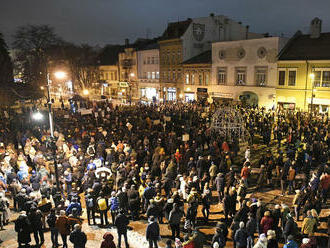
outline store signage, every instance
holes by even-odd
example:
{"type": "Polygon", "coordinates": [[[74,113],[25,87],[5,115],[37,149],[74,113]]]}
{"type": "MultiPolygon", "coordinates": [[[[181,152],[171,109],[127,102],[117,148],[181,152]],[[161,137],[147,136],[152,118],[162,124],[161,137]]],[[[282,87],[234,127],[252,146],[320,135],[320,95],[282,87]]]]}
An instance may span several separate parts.
{"type": "Polygon", "coordinates": [[[119,82],[119,87],[128,87],[128,83],[126,82],[119,82]]]}
{"type": "Polygon", "coordinates": [[[207,91],[207,88],[197,88],[197,92],[200,92],[207,93],[208,89],[207,91]]]}

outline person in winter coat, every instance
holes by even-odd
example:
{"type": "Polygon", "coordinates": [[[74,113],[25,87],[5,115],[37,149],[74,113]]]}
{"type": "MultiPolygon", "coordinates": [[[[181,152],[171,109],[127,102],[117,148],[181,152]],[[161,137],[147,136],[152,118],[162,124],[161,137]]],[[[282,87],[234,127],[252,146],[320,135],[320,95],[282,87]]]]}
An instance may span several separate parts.
{"type": "Polygon", "coordinates": [[[169,198],[166,202],[164,208],[163,207],[163,212],[165,213],[165,217],[168,221],[169,219],[169,215],[171,211],[173,208],[174,201],[173,198],[169,198]]]}
{"type": "Polygon", "coordinates": [[[51,233],[51,235],[52,247],[55,248],[59,246],[58,243],[58,230],[55,225],[56,223],[57,217],[55,213],[55,209],[51,209],[50,213],[47,217],[47,223],[50,229],[51,233]]]}
{"type": "Polygon", "coordinates": [[[263,233],[267,234],[267,231],[273,228],[273,219],[270,215],[270,213],[271,212],[267,211],[264,213],[264,217],[261,219],[260,226],[263,233]]]}
{"type": "Polygon", "coordinates": [[[111,197],[109,201],[110,201],[110,211],[112,219],[112,225],[114,225],[116,216],[118,214],[119,210],[119,201],[115,191],[114,191],[111,193],[111,197]]]}
{"type": "Polygon", "coordinates": [[[306,236],[313,235],[315,229],[316,223],[317,225],[317,220],[314,218],[313,217],[310,210],[308,210],[307,213],[307,215],[303,222],[301,230],[302,234],[306,236]]]}
{"type": "Polygon", "coordinates": [[[61,210],[60,212],[60,216],[58,217],[56,221],[55,226],[60,234],[62,239],[63,244],[63,248],[67,248],[67,237],[70,233],[69,224],[69,222],[64,210],[61,210]]]}
{"type": "Polygon", "coordinates": [[[139,219],[140,203],[140,199],[139,194],[137,190],[135,185],[132,185],[130,189],[127,194],[128,196],[128,200],[129,208],[131,212],[133,220],[137,220],[139,219]]]}
{"type": "Polygon", "coordinates": [[[96,225],[95,213],[96,207],[96,202],[92,194],[92,190],[91,188],[87,194],[86,193],[85,200],[87,213],[88,225],[91,225],[91,220],[93,220],[93,225],[96,225]]]}
{"type": "Polygon", "coordinates": [[[108,203],[108,199],[104,197],[99,197],[97,200],[98,208],[100,213],[101,225],[102,226],[107,226],[109,225],[107,211],[108,213],[108,207],[109,209],[108,203]]]}
{"type": "Polygon", "coordinates": [[[17,240],[18,244],[18,247],[22,247],[22,243],[25,247],[28,247],[30,242],[31,242],[31,235],[30,237],[31,229],[31,224],[27,216],[25,211],[22,211],[17,219],[16,218],[15,225],[15,230],[18,234],[17,240]]]}
{"type": "Polygon", "coordinates": [[[74,227],[74,230],[71,232],[70,237],[70,242],[74,244],[74,248],[85,248],[85,246],[87,242],[87,237],[85,233],[81,231],[81,226],[80,224],[76,224],[74,227]]]}
{"type": "Polygon", "coordinates": [[[236,244],[236,248],[245,248],[247,245],[247,239],[248,235],[246,230],[244,226],[244,222],[240,222],[239,224],[239,228],[236,232],[234,238],[236,244]]]}
{"type": "Polygon", "coordinates": [[[130,247],[129,246],[127,236],[127,227],[129,223],[129,219],[126,216],[124,210],[120,210],[120,212],[117,216],[115,220],[115,225],[117,229],[118,237],[118,247],[121,247],[121,236],[123,235],[124,237],[126,248],[130,247]]]}
{"type": "Polygon", "coordinates": [[[157,220],[154,216],[150,216],[149,221],[149,223],[146,230],[146,238],[149,242],[149,248],[158,248],[158,244],[157,243],[160,237],[160,231],[159,226],[157,222],[157,220]]]}
{"type": "Polygon", "coordinates": [[[35,241],[37,247],[39,244],[39,240],[40,242],[40,247],[44,242],[43,224],[42,221],[42,215],[41,211],[36,209],[37,208],[32,208],[28,216],[29,220],[30,220],[31,226],[34,236],[35,241]]]}
{"type": "Polygon", "coordinates": [[[116,248],[116,246],[113,240],[114,240],[114,239],[113,235],[109,232],[107,232],[103,235],[103,239],[104,239],[101,244],[100,248],[116,248]]]}
{"type": "Polygon", "coordinates": [[[248,220],[246,226],[246,230],[248,235],[247,240],[247,248],[252,248],[254,245],[254,233],[255,233],[257,228],[257,224],[255,218],[254,218],[252,213],[249,213],[248,216],[248,220]]]}
{"type": "Polygon", "coordinates": [[[295,233],[295,229],[294,231],[296,223],[294,221],[290,213],[288,213],[286,218],[287,218],[283,232],[285,240],[287,240],[290,235],[293,236],[295,233]]]}
{"type": "Polygon", "coordinates": [[[267,244],[267,248],[278,248],[278,243],[276,238],[276,234],[274,230],[268,230],[267,233],[267,238],[268,242],[267,244]]]}
{"type": "Polygon", "coordinates": [[[177,204],[178,203],[174,203],[173,208],[170,213],[169,216],[169,222],[172,233],[172,238],[174,241],[175,237],[179,238],[180,236],[180,224],[181,218],[182,218],[184,214],[183,213],[177,204]]]}
{"type": "Polygon", "coordinates": [[[215,180],[216,188],[218,193],[218,197],[219,203],[221,203],[223,199],[224,195],[225,180],[224,175],[223,173],[218,173],[216,178],[215,180]]]}
{"type": "Polygon", "coordinates": [[[298,248],[298,244],[294,241],[294,239],[293,235],[289,235],[287,239],[287,243],[282,247],[285,248],[298,248]]]}
{"type": "Polygon", "coordinates": [[[263,232],[259,237],[258,241],[257,242],[253,247],[254,248],[267,248],[267,245],[268,243],[266,235],[263,232]]]}
{"type": "Polygon", "coordinates": [[[219,248],[221,248],[225,247],[226,243],[226,239],[225,234],[224,234],[222,229],[217,227],[216,230],[216,231],[213,237],[212,238],[212,242],[211,242],[213,246],[216,242],[218,244],[219,248]]]}

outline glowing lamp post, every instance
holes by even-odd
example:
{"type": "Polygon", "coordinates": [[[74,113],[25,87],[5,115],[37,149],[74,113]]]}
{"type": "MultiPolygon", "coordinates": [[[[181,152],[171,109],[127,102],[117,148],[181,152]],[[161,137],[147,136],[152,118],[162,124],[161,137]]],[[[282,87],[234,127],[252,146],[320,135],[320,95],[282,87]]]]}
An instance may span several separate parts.
{"type": "MultiPolygon", "coordinates": [[[[55,172],[55,176],[56,182],[57,192],[60,192],[60,187],[58,171],[58,167],[56,157],[56,147],[54,133],[54,127],[52,111],[51,105],[52,107],[52,102],[50,96],[50,83],[51,83],[50,79],[50,75],[51,74],[47,73],[47,86],[48,100],[47,98],[48,104],[49,124],[50,128],[51,138],[51,147],[53,155],[54,161],[55,172]]],[[[66,77],[66,73],[62,71],[58,71],[54,73],[54,76],[58,79],[63,79],[66,77]]],[[[37,112],[36,115],[38,114],[37,112]]]]}
{"type": "Polygon", "coordinates": [[[32,118],[36,121],[41,121],[43,119],[43,115],[38,111],[39,112],[36,112],[32,114],[32,118]]]}

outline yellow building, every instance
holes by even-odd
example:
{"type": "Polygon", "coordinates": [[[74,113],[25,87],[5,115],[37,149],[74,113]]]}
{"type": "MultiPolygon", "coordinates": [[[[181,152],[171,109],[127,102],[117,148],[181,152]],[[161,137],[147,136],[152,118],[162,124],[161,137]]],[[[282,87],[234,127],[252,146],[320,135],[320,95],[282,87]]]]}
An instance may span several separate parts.
{"type": "Polygon", "coordinates": [[[118,65],[103,65],[99,66],[100,73],[101,87],[101,95],[107,96],[108,97],[115,98],[119,95],[118,94],[119,72],[118,65]]]}
{"type": "Polygon", "coordinates": [[[312,105],[314,111],[321,112],[329,112],[330,106],[330,33],[321,33],[321,27],[322,21],[316,17],[311,23],[310,34],[304,35],[299,31],[297,32],[282,50],[279,55],[278,62],[278,83],[276,91],[276,99],[278,108],[293,109],[297,109],[305,111],[311,110],[312,105]]]}

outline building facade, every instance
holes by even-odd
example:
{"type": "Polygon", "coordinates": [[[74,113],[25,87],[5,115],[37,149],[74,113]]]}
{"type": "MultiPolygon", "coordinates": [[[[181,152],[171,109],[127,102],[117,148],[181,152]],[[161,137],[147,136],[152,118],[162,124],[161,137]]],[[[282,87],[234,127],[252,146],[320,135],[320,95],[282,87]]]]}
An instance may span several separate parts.
{"type": "Polygon", "coordinates": [[[212,60],[211,51],[206,51],[184,62],[183,63],[183,72],[184,82],[183,93],[180,94],[180,98],[187,102],[195,100],[200,101],[207,100],[208,96],[211,78],[212,60]]]}
{"type": "Polygon", "coordinates": [[[143,50],[137,50],[137,78],[138,84],[139,98],[144,101],[154,101],[159,100],[160,90],[161,92],[159,81],[159,47],[157,43],[145,47],[143,50]]]}
{"type": "Polygon", "coordinates": [[[311,23],[310,34],[303,34],[299,31],[295,34],[283,49],[279,55],[278,66],[278,76],[276,94],[277,107],[286,109],[296,109],[306,111],[314,110],[318,112],[329,113],[330,105],[330,33],[321,33],[321,29],[322,21],[316,17],[311,23]]]}
{"type": "Polygon", "coordinates": [[[190,18],[184,21],[169,23],[159,42],[160,48],[160,77],[161,93],[163,100],[176,100],[178,95],[183,94],[184,88],[184,82],[182,62],[190,59],[204,52],[211,50],[211,43],[217,41],[235,40],[248,39],[262,37],[262,35],[249,32],[249,26],[243,26],[240,22],[236,22],[222,15],[218,16],[212,14],[208,17],[204,17],[191,19],[190,18]]]}
{"type": "Polygon", "coordinates": [[[119,58],[119,77],[118,98],[125,102],[131,102],[135,100],[139,99],[138,87],[137,74],[138,67],[137,66],[137,53],[135,48],[131,47],[126,47],[122,53],[119,53],[118,60],[119,58]]]}
{"type": "Polygon", "coordinates": [[[117,98],[118,96],[119,76],[119,70],[118,65],[101,65],[103,66],[99,66],[101,85],[101,92],[100,90],[101,95],[112,98],[117,98]]]}
{"type": "Polygon", "coordinates": [[[263,106],[267,108],[273,108],[275,105],[276,90],[277,74],[277,55],[287,42],[288,39],[276,37],[263,38],[246,40],[218,42],[212,44],[212,79],[209,96],[212,100],[231,99],[235,101],[241,101],[249,105],[254,105],[263,106]]]}

